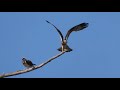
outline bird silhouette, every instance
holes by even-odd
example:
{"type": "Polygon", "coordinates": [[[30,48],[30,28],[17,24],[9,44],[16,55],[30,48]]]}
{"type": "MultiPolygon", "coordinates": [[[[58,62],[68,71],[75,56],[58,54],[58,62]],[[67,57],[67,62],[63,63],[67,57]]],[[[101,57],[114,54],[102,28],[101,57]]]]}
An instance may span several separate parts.
{"type": "Polygon", "coordinates": [[[29,68],[34,66],[35,65],[37,64],[33,64],[30,60],[25,59],[27,58],[22,58],[22,63],[25,67],[29,68]]]}
{"type": "Polygon", "coordinates": [[[62,46],[56,50],[63,52],[64,51],[69,52],[73,50],[67,45],[67,43],[68,39],[71,33],[71,32],[76,31],[74,32],[78,31],[83,30],[83,29],[88,27],[89,24],[87,23],[82,23],[75,26],[68,30],[67,35],[66,33],[65,39],[63,36],[60,30],[54,25],[48,21],[46,19],[46,22],[52,25],[52,27],[53,25],[55,29],[56,29],[60,36],[61,40],[62,44],[61,42],[62,46]]]}

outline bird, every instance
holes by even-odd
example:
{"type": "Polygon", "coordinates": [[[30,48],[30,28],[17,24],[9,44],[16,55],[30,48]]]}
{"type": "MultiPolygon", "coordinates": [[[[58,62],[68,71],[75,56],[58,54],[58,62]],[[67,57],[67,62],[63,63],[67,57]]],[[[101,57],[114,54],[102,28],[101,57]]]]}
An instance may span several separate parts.
{"type": "Polygon", "coordinates": [[[68,52],[72,51],[72,49],[68,46],[67,42],[70,35],[74,30],[76,32],[82,30],[88,27],[89,23],[86,23],[84,22],[77,25],[68,30],[67,34],[66,35],[64,39],[63,35],[59,29],[54,25],[50,22],[46,20],[46,22],[50,24],[56,29],[60,36],[62,44],[61,42],[61,44],[62,46],[56,50],[63,52],[63,51],[68,52]]]}
{"type": "Polygon", "coordinates": [[[30,68],[31,67],[35,67],[33,66],[37,64],[33,64],[32,61],[25,59],[27,58],[22,58],[22,63],[25,67],[30,68]]]}

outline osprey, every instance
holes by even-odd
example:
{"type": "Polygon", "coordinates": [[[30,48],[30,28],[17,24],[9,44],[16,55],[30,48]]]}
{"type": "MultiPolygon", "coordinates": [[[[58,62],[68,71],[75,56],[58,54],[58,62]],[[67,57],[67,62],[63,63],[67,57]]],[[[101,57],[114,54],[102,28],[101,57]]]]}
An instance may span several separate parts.
{"type": "Polygon", "coordinates": [[[69,36],[71,33],[71,32],[75,31],[79,31],[84,29],[84,28],[88,27],[88,23],[82,23],[75,26],[68,30],[67,35],[66,33],[65,39],[63,36],[60,30],[54,25],[48,21],[46,19],[46,22],[50,24],[55,27],[55,28],[59,34],[61,39],[62,44],[61,42],[62,46],[56,50],[63,52],[64,51],[69,52],[73,50],[67,45],[67,41],[69,36]]]}
{"type": "Polygon", "coordinates": [[[22,63],[25,67],[29,68],[34,66],[35,65],[37,64],[33,64],[31,61],[24,58],[22,58],[22,63]]]}

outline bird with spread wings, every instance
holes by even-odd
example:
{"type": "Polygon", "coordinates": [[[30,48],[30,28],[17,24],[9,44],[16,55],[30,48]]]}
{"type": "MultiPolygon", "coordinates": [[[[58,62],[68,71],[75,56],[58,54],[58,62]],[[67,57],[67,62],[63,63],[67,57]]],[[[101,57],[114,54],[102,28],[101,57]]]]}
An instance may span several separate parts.
{"type": "Polygon", "coordinates": [[[88,23],[82,23],[75,26],[68,30],[67,35],[66,33],[65,39],[63,36],[60,30],[54,25],[48,21],[46,19],[46,22],[50,24],[55,27],[55,28],[59,34],[61,39],[62,44],[61,42],[62,46],[56,50],[63,52],[64,51],[69,52],[73,50],[67,45],[67,42],[70,34],[72,33],[70,32],[77,31],[83,30],[83,29],[88,27],[88,23]]]}

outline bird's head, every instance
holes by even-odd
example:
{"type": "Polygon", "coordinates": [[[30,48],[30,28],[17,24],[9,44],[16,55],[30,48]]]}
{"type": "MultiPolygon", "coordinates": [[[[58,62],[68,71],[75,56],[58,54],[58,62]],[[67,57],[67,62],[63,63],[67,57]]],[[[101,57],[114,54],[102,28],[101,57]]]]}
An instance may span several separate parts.
{"type": "Polygon", "coordinates": [[[26,59],[24,58],[21,59],[24,61],[26,61],[26,59]]]}
{"type": "Polygon", "coordinates": [[[67,44],[67,40],[65,38],[62,43],[62,45],[63,45],[67,44]]]}

